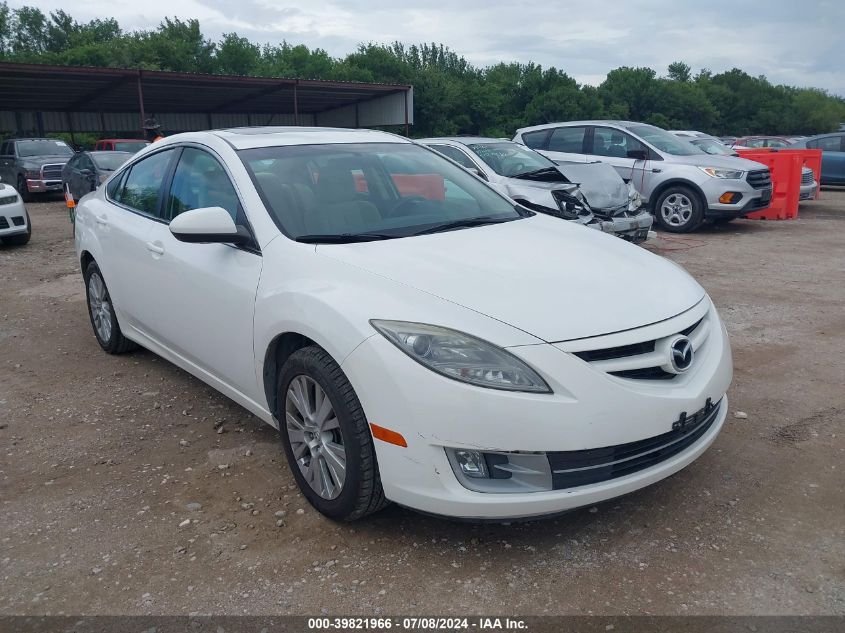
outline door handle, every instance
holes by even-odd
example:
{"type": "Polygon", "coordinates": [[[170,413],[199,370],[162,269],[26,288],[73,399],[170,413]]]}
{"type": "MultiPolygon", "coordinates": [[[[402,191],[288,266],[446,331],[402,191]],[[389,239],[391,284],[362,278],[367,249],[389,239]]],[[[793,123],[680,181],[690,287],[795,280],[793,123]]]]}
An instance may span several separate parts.
{"type": "Polygon", "coordinates": [[[105,226],[108,224],[106,216],[95,216],[95,221],[100,225],[105,226]]]}
{"type": "Polygon", "coordinates": [[[147,250],[153,253],[158,255],[162,255],[165,253],[165,249],[163,247],[156,244],[152,242],[147,242],[146,245],[147,250]]]}

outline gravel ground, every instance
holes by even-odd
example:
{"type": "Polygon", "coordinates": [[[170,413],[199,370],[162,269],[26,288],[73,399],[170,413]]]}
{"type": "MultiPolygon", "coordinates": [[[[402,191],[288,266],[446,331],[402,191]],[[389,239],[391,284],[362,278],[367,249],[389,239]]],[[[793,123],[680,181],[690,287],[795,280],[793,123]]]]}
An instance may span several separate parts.
{"type": "Polygon", "coordinates": [[[845,190],[829,190],[821,200],[803,204],[798,221],[739,221],[688,236],[661,236],[648,247],[684,265],[711,293],[731,333],[736,368],[728,423],[712,448],[680,474],[630,496],[550,520],[509,524],[465,524],[427,517],[394,506],[354,525],[334,523],[316,514],[297,492],[274,430],[180,369],[145,351],[115,358],[100,351],[91,332],[66,212],[60,201],[29,205],[35,233],[27,248],[0,247],[0,614],[440,614],[845,614],[845,387],[845,190]]]}

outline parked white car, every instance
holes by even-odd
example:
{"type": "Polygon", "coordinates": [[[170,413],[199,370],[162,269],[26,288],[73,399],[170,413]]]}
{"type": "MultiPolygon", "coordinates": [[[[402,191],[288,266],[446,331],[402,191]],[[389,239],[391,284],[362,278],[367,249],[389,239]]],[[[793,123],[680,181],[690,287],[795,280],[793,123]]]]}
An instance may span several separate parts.
{"type": "Polygon", "coordinates": [[[415,141],[438,151],[474,173],[505,195],[535,211],[552,215],[610,233],[634,243],[645,242],[653,222],[651,214],[641,206],[641,196],[610,167],[593,163],[588,166],[570,163],[559,165],[535,151],[512,141],[482,137],[444,137],[423,139],[415,141]]]}
{"type": "Polygon", "coordinates": [[[0,243],[5,245],[20,246],[28,243],[31,236],[31,223],[23,201],[17,190],[9,185],[0,183],[0,243]]]}
{"type": "Polygon", "coordinates": [[[468,518],[511,518],[555,513],[625,494],[671,475],[697,459],[715,439],[725,420],[732,363],[726,331],[712,302],[700,285],[674,263],[613,237],[523,209],[438,153],[391,134],[372,131],[298,127],[237,129],[174,135],[143,150],[78,205],[75,244],[84,275],[92,326],[101,348],[113,354],[141,345],[189,371],[279,430],[296,482],[312,505],[330,518],[360,518],[392,501],[429,513],[468,518]]]}

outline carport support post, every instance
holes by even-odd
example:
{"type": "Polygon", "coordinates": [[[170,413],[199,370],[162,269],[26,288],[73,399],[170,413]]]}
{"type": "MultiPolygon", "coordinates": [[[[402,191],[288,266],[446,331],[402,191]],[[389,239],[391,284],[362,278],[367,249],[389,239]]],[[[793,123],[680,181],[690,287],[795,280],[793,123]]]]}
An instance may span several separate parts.
{"type": "Polygon", "coordinates": [[[409,138],[409,124],[408,101],[408,89],[406,88],[403,93],[404,95],[404,124],[405,136],[409,138]]]}
{"type": "Polygon", "coordinates": [[[75,142],[75,138],[72,117],[71,111],[65,111],[67,121],[68,129],[70,133],[71,143],[75,148],[76,143],[75,142]]]}
{"type": "Polygon", "coordinates": [[[294,107],[294,123],[297,127],[299,124],[298,101],[298,79],[294,85],[293,97],[294,107]]]}
{"type": "Polygon", "coordinates": [[[139,103],[141,137],[146,139],[146,133],[144,128],[145,118],[146,120],[145,114],[143,94],[142,87],[141,76],[141,72],[139,69],[137,76],[137,88],[139,103]]]}

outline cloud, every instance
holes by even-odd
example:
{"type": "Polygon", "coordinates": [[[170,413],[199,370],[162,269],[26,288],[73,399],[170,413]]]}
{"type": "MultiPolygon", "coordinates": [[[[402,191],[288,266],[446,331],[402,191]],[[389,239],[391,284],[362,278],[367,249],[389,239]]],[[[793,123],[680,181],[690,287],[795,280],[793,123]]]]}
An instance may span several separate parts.
{"type": "MultiPolygon", "coordinates": [[[[213,39],[234,31],[261,44],[287,42],[323,48],[336,57],[351,52],[359,42],[441,42],[479,66],[514,61],[554,65],[582,82],[599,83],[608,71],[622,65],[652,67],[662,75],[671,61],[683,60],[695,69],[708,68],[717,73],[737,66],[753,75],[764,74],[774,83],[819,87],[845,96],[845,73],[841,72],[842,53],[845,49],[845,3],[840,0],[711,0],[696,3],[673,0],[572,0],[552,2],[517,0],[466,0],[450,3],[431,0],[413,0],[404,4],[395,0],[237,0],[188,0],[177,4],[164,0],[89,0],[71,11],[79,21],[113,15],[125,29],[153,28],[165,17],[198,18],[205,34],[213,39]]],[[[39,0],[38,6],[46,11],[63,7],[61,1],[39,0]]],[[[28,3],[12,0],[11,7],[28,3]]]]}

